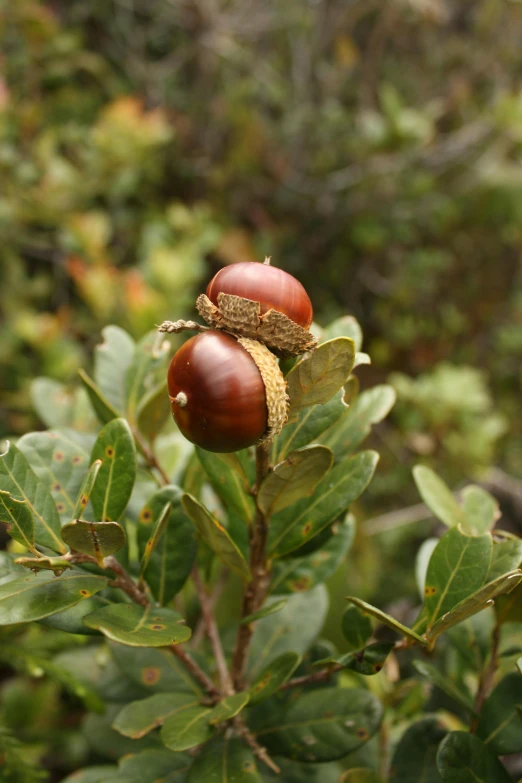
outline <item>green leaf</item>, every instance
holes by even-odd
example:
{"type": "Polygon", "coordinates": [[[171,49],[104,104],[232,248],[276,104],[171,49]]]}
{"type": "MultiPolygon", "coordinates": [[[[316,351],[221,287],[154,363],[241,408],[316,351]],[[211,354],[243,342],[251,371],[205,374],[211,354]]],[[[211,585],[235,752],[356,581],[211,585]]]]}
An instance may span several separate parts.
{"type": "Polygon", "coordinates": [[[171,716],[190,707],[198,706],[198,701],[188,694],[158,693],[147,698],[127,704],[117,715],[112,725],[122,735],[136,739],[144,736],[154,729],[160,726],[171,716]]]}
{"type": "Polygon", "coordinates": [[[93,487],[102,464],[102,460],[100,459],[94,461],[90,467],[89,470],[82,483],[77,496],[76,502],[74,506],[71,518],[74,520],[81,519],[81,518],[90,499],[93,487]]]}
{"type": "Polygon", "coordinates": [[[333,462],[333,454],[328,448],[315,444],[293,452],[282,462],[276,465],[261,484],[258,495],[257,502],[260,509],[266,516],[270,516],[307,496],[312,495],[317,485],[331,469],[333,462]]]}
{"type": "Polygon", "coordinates": [[[241,619],[239,624],[249,624],[257,621],[258,620],[278,612],[286,606],[288,599],[281,599],[267,604],[262,608],[256,612],[241,619]]]}
{"type": "Polygon", "coordinates": [[[358,651],[349,653],[342,656],[332,657],[318,661],[313,665],[320,666],[324,666],[331,663],[338,663],[348,670],[354,671],[365,676],[371,676],[380,672],[388,656],[395,646],[393,642],[377,642],[366,647],[358,651]]]}
{"type": "Polygon", "coordinates": [[[522,679],[517,671],[504,676],[486,699],[481,710],[479,722],[477,729],[477,736],[497,755],[522,752],[522,679]]]}
{"type": "Polygon", "coordinates": [[[437,767],[443,781],[450,783],[512,783],[512,779],[501,763],[488,747],[477,737],[466,732],[450,732],[439,746],[436,759],[437,767]]]}
{"type": "Polygon", "coordinates": [[[333,450],[336,459],[342,458],[353,452],[364,440],[370,434],[372,425],[379,423],[388,415],[396,400],[396,393],[392,386],[386,385],[378,385],[360,394],[340,420],[321,437],[321,442],[333,450]]]}
{"type": "Polygon", "coordinates": [[[83,623],[83,617],[88,614],[96,610],[105,604],[105,600],[97,597],[92,597],[84,600],[68,609],[56,613],[37,622],[42,625],[71,634],[87,635],[94,636],[100,636],[99,632],[93,629],[87,628],[83,623]]]}
{"type": "Polygon", "coordinates": [[[180,503],[182,492],[177,486],[166,486],[153,494],[139,513],[137,530],[139,554],[142,562],[142,571],[143,577],[149,586],[156,601],[164,606],[181,590],[189,575],[197,553],[197,538],[194,526],[187,517],[180,503]],[[167,506],[171,508],[165,519],[161,518],[167,506]]]}
{"type": "Polygon", "coordinates": [[[245,580],[250,580],[250,571],[245,559],[225,528],[212,516],[208,510],[189,494],[183,494],[182,499],[182,505],[187,515],[191,520],[203,540],[224,564],[237,573],[245,580]]]}
{"type": "Polygon", "coordinates": [[[97,629],[110,639],[134,647],[160,647],[185,642],[191,637],[191,631],[184,623],[183,618],[175,610],[153,607],[145,607],[129,604],[112,604],[94,612],[84,618],[84,623],[89,627],[97,629]]]}
{"type": "Polygon", "coordinates": [[[415,573],[417,586],[421,599],[424,600],[424,594],[427,570],[432,555],[439,542],[438,538],[433,537],[425,540],[422,544],[417,554],[415,564],[415,573]]]}
{"type": "Polygon", "coordinates": [[[66,549],[60,537],[61,524],[56,505],[46,485],[39,480],[27,461],[25,455],[13,444],[8,444],[8,450],[0,456],[0,491],[7,492],[16,500],[25,501],[33,516],[34,524],[34,532],[36,543],[60,553],[65,553],[66,549]]]}
{"type": "Polygon", "coordinates": [[[186,783],[262,783],[262,779],[257,770],[256,762],[251,752],[244,742],[240,740],[221,737],[216,737],[213,741],[207,744],[195,760],[191,768],[186,783]]]}
{"type": "Polygon", "coordinates": [[[186,783],[186,775],[192,764],[192,759],[188,754],[174,753],[163,748],[146,750],[139,753],[128,754],[119,760],[119,770],[124,775],[130,775],[140,783],[157,783],[162,780],[166,783],[186,783]]]}
{"type": "Polygon", "coordinates": [[[439,688],[448,696],[459,704],[472,714],[474,714],[474,707],[473,702],[468,692],[462,690],[454,681],[451,677],[443,673],[434,666],[424,661],[416,660],[412,664],[420,674],[439,688]]]}
{"type": "Polygon", "coordinates": [[[353,605],[348,607],[342,617],[341,626],[343,635],[349,646],[352,651],[357,651],[364,647],[372,633],[372,627],[368,615],[364,613],[357,606],[353,605]]]}
{"type": "Polygon", "coordinates": [[[491,562],[486,581],[490,582],[505,574],[518,568],[522,563],[522,539],[517,537],[498,539],[502,533],[496,530],[493,542],[493,550],[491,562]]]}
{"type": "Polygon", "coordinates": [[[25,501],[17,500],[11,496],[8,492],[0,490],[0,523],[5,524],[11,537],[16,541],[22,544],[28,549],[34,552],[34,527],[33,516],[25,501]]]}
{"type": "Polygon", "coordinates": [[[184,667],[170,651],[156,648],[132,648],[121,644],[111,643],[110,647],[113,658],[121,672],[140,688],[155,693],[173,692],[177,694],[183,693],[199,698],[202,694],[199,686],[190,676],[184,667]]]}
{"type": "Polygon", "coordinates": [[[149,442],[153,443],[163,428],[171,413],[170,401],[168,396],[167,381],[165,380],[147,393],[142,399],[138,407],[136,415],[138,430],[146,437],[149,442]]]}
{"type": "Polygon", "coordinates": [[[156,734],[152,733],[138,740],[128,738],[121,735],[112,728],[112,722],[121,708],[121,704],[109,704],[104,715],[96,715],[90,714],[85,717],[82,728],[82,735],[94,751],[96,756],[116,760],[129,753],[136,753],[143,749],[162,747],[156,734]]]}
{"type": "Polygon", "coordinates": [[[134,441],[130,428],[126,420],[119,418],[110,422],[101,430],[92,451],[91,462],[101,459],[103,463],[99,471],[96,482],[92,490],[91,499],[95,517],[102,521],[118,521],[124,513],[131,495],[136,476],[137,465],[134,441]]]}
{"type": "Polygon", "coordinates": [[[121,549],[126,544],[126,535],[122,527],[117,522],[92,522],[76,520],[63,527],[61,532],[62,538],[71,550],[94,556],[101,568],[103,567],[103,559],[121,549]]]}
{"type": "Polygon", "coordinates": [[[89,458],[87,453],[76,443],[64,434],[60,432],[50,431],[46,432],[30,433],[24,436],[17,442],[17,446],[27,459],[38,479],[44,483],[50,492],[56,504],[62,523],[72,519],[75,505],[75,499],[78,493],[84,477],[89,458]]]}
{"type": "Polygon", "coordinates": [[[89,375],[83,369],[79,369],[78,373],[83,386],[90,400],[92,407],[100,421],[104,424],[109,423],[112,419],[120,417],[120,412],[106,399],[101,391],[89,375]]]}
{"type": "Polygon", "coordinates": [[[495,603],[496,618],[499,625],[506,623],[517,623],[522,622],[522,585],[520,584],[508,594],[499,596],[495,603]]]}
{"type": "Polygon", "coordinates": [[[283,428],[282,432],[274,442],[274,462],[282,461],[290,452],[300,449],[317,440],[347,412],[348,407],[344,400],[344,390],[343,388],[329,400],[323,404],[311,406],[301,411],[296,418],[283,428]]]}
{"type": "Polygon", "coordinates": [[[494,599],[503,594],[511,592],[522,580],[522,571],[514,571],[498,578],[494,581],[487,584],[471,595],[464,599],[438,620],[428,631],[426,635],[428,642],[433,643],[440,634],[445,632],[450,628],[482,610],[494,599]]]}
{"type": "Polygon", "coordinates": [[[499,506],[495,498],[489,493],[483,489],[477,486],[472,485],[465,488],[462,493],[463,504],[462,505],[465,521],[463,526],[466,532],[473,535],[479,535],[487,532],[491,530],[500,516],[499,506]]]}
{"type": "Polygon", "coordinates": [[[311,498],[307,498],[277,514],[272,519],[269,536],[268,550],[271,557],[281,557],[300,547],[339,517],[360,496],[371,480],[379,458],[375,451],[365,451],[335,466],[317,486],[311,498]]]}
{"type": "Polygon", "coordinates": [[[214,453],[196,447],[196,454],[213,488],[224,504],[225,508],[234,510],[242,520],[249,523],[253,521],[255,513],[255,504],[250,491],[249,482],[245,470],[245,466],[239,453],[220,454],[214,453]]]}
{"type": "Polygon", "coordinates": [[[325,403],[333,397],[346,382],[352,370],[355,357],[355,344],[351,338],[339,337],[322,344],[309,356],[296,364],[287,376],[288,392],[290,399],[290,416],[295,415],[308,406],[325,403]]]}
{"type": "Polygon", "coordinates": [[[328,594],[324,586],[320,585],[307,593],[291,596],[282,610],[257,622],[253,637],[249,658],[249,671],[251,678],[257,678],[260,672],[271,662],[284,653],[292,651],[302,656],[319,634],[325,620],[328,607],[328,594]]]}
{"type": "Polygon", "coordinates": [[[325,688],[303,693],[299,699],[285,708],[271,712],[269,725],[252,727],[257,740],[268,749],[269,753],[280,754],[298,761],[315,762],[335,761],[354,751],[370,739],[378,729],[382,718],[382,707],[377,698],[367,690],[351,689],[325,688]]]}
{"type": "Polygon", "coordinates": [[[34,621],[61,611],[91,596],[106,586],[108,580],[102,577],[76,573],[67,574],[58,578],[49,572],[42,572],[35,576],[29,575],[4,583],[0,587],[0,625],[9,625],[34,621]]]}
{"type": "Polygon", "coordinates": [[[310,554],[301,557],[287,558],[275,561],[270,589],[275,594],[303,592],[311,589],[317,585],[328,580],[338,569],[346,556],[353,542],[356,524],[353,515],[348,513],[343,521],[334,523],[328,531],[330,534],[325,543],[310,554]]]}
{"type": "Polygon", "coordinates": [[[196,706],[187,706],[177,711],[177,713],[166,719],[161,730],[161,740],[168,749],[175,751],[183,751],[202,744],[210,739],[215,730],[209,723],[213,711],[210,707],[196,706]]]}
{"type": "Polygon", "coordinates": [[[492,552],[492,542],[491,533],[480,536],[466,536],[455,526],[448,531],[440,540],[431,557],[426,576],[424,605],[414,627],[417,632],[429,631],[437,620],[481,588],[484,583],[489,568],[492,552]]]}
{"type": "Polygon", "coordinates": [[[264,766],[262,772],[264,781],[281,781],[285,783],[341,783],[344,779],[341,774],[341,768],[337,763],[317,764],[304,763],[304,764],[288,760],[281,756],[277,758],[277,764],[281,769],[281,775],[272,772],[264,766]]]}
{"type": "Polygon", "coordinates": [[[128,370],[132,363],[135,352],[135,344],[130,335],[118,326],[110,325],[102,329],[103,342],[96,346],[94,353],[94,381],[107,401],[120,416],[125,411],[126,388],[126,379],[128,370]]]}
{"type": "Polygon", "coordinates": [[[413,630],[405,626],[379,609],[355,597],[347,597],[347,601],[351,602],[355,606],[359,608],[362,612],[370,615],[388,627],[411,640],[419,643],[423,645],[427,645],[427,641],[413,630]]]}
{"type": "Polygon", "coordinates": [[[435,761],[439,744],[447,733],[447,729],[438,721],[430,716],[414,722],[402,736],[395,750],[391,765],[389,783],[419,783],[419,779],[426,783],[440,783],[441,778],[437,770],[435,761]]]}
{"type": "Polygon", "coordinates": [[[419,492],[423,501],[437,518],[450,528],[466,523],[463,511],[458,504],[451,491],[439,476],[428,467],[422,465],[418,465],[413,468],[413,476],[419,492]]]}
{"type": "Polygon", "coordinates": [[[517,659],[517,663],[516,664],[519,671],[522,675],[522,657],[521,657],[517,659]]]}
{"type": "Polygon", "coordinates": [[[345,315],[335,320],[323,329],[319,342],[323,343],[339,337],[350,337],[354,342],[356,350],[361,351],[363,337],[361,328],[358,322],[353,316],[345,315]]]}
{"type": "Polygon", "coordinates": [[[19,578],[23,578],[27,576],[26,570],[15,562],[16,555],[5,552],[0,550],[0,585],[1,585],[19,578]]]}
{"type": "Polygon", "coordinates": [[[277,692],[279,689],[292,675],[301,662],[301,656],[294,652],[287,652],[272,660],[255,679],[250,688],[250,704],[253,705],[265,700],[277,692]]]}
{"type": "Polygon", "coordinates": [[[223,698],[213,709],[209,719],[210,725],[216,725],[229,720],[239,714],[248,703],[250,699],[250,692],[241,692],[236,694],[223,698]]]}
{"type": "Polygon", "coordinates": [[[76,388],[71,390],[65,385],[47,377],[36,377],[31,384],[30,390],[32,406],[46,427],[50,428],[73,427],[85,432],[95,421],[89,421],[90,408],[88,399],[83,389],[76,388]]]}
{"type": "Polygon", "coordinates": [[[130,423],[135,424],[137,420],[137,413],[142,400],[157,384],[159,372],[164,367],[171,348],[168,340],[161,339],[156,331],[151,331],[137,343],[134,356],[126,375],[126,414],[130,423]]]}
{"type": "Polygon", "coordinates": [[[115,765],[98,765],[77,770],[63,779],[61,783],[98,783],[105,778],[118,771],[115,765]]]}

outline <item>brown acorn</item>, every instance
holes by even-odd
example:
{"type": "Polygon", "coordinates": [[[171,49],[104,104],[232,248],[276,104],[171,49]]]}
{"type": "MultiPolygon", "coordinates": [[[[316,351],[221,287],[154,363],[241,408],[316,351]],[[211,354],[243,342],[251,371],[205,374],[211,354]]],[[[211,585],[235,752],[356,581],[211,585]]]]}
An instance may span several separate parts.
{"type": "Polygon", "coordinates": [[[281,431],[287,419],[288,401],[285,382],[276,359],[264,345],[247,338],[236,338],[223,332],[211,330],[192,337],[174,355],[168,371],[168,386],[172,412],[179,429],[187,439],[206,450],[223,453],[240,450],[270,439],[281,431]]]}
{"type": "Polygon", "coordinates": [[[199,313],[210,326],[262,342],[278,355],[284,357],[295,356],[315,347],[317,339],[308,331],[313,319],[313,310],[311,302],[304,288],[298,280],[283,270],[270,265],[267,258],[264,264],[253,262],[242,262],[230,265],[219,271],[210,282],[205,293],[199,296],[196,305],[199,313]]]}

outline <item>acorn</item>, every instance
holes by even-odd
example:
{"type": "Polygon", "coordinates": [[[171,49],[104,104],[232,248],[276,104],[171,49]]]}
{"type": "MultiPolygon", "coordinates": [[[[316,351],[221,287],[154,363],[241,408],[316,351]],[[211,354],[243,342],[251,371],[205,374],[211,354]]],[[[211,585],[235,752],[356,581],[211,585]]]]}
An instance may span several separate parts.
{"type": "Polygon", "coordinates": [[[313,308],[307,292],[298,280],[283,270],[272,266],[267,258],[263,264],[255,262],[241,262],[230,265],[220,270],[209,283],[205,294],[199,296],[196,304],[199,314],[210,326],[262,342],[279,356],[284,357],[296,356],[315,347],[317,339],[308,331],[313,319],[313,308]]]}
{"type": "Polygon", "coordinates": [[[209,330],[190,338],[176,353],[171,361],[168,372],[168,388],[173,416],[181,432],[187,439],[206,450],[223,453],[240,450],[269,440],[279,433],[288,419],[288,400],[285,381],[274,355],[263,345],[249,338],[235,337],[220,331],[209,330]]]}

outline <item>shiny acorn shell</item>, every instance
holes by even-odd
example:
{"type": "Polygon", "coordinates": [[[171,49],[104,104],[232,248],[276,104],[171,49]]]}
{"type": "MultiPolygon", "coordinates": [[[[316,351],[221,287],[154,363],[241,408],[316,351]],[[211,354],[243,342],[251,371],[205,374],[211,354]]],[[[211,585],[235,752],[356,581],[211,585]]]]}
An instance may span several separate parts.
{"type": "Polygon", "coordinates": [[[287,403],[285,383],[274,356],[262,345],[251,340],[239,340],[221,331],[208,331],[190,338],[174,355],[168,371],[168,387],[173,415],[180,430],[187,439],[206,450],[223,453],[244,449],[274,435],[286,421],[287,403]]]}

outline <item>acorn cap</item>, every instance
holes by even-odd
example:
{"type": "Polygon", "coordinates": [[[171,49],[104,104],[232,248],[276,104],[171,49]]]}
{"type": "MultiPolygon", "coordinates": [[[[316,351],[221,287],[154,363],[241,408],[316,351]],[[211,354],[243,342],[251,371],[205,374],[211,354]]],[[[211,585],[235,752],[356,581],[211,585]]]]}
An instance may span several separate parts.
{"type": "Polygon", "coordinates": [[[217,308],[204,293],[197,298],[196,306],[200,315],[210,326],[244,337],[261,342],[281,357],[292,357],[313,349],[316,345],[317,341],[313,334],[283,314],[273,309],[262,315],[259,302],[234,295],[221,292],[218,296],[217,308]]]}
{"type": "Polygon", "coordinates": [[[237,337],[238,342],[251,356],[259,370],[265,387],[266,401],[268,412],[267,431],[258,443],[267,442],[280,433],[288,420],[289,398],[286,392],[287,385],[276,358],[266,346],[256,340],[243,337],[237,337]]]}

